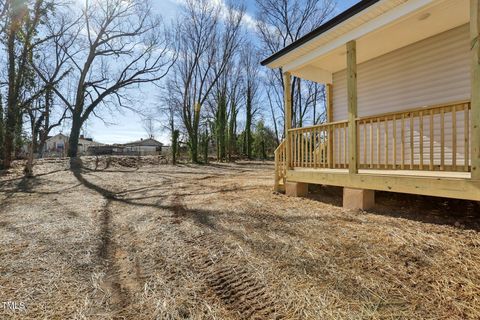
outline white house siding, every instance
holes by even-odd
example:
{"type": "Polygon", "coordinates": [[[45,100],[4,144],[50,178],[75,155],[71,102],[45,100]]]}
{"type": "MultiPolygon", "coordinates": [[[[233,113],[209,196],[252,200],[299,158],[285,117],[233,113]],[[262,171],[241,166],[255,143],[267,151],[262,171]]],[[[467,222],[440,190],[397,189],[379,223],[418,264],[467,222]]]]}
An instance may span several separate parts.
{"type": "MultiPolygon", "coordinates": [[[[470,99],[470,81],[469,26],[465,25],[427,39],[358,65],[358,112],[361,117],[400,111],[424,106],[428,106],[470,99]]],[[[333,113],[334,121],[347,120],[347,93],[346,70],[333,74],[333,113]]],[[[463,165],[465,151],[464,112],[460,110],[457,114],[457,162],[463,165]]],[[[445,143],[446,149],[445,162],[447,166],[452,164],[452,118],[450,113],[445,115],[445,143]]],[[[440,138],[440,115],[435,115],[434,120],[434,156],[435,164],[439,166],[441,157],[440,138]]],[[[374,130],[374,163],[385,163],[385,130],[383,124],[380,133],[381,144],[380,159],[378,155],[376,136],[376,126],[374,130]]],[[[429,116],[426,114],[424,121],[424,163],[428,164],[430,157],[430,137],[429,116]]],[[[420,145],[419,122],[417,118],[414,123],[414,164],[418,165],[420,161],[420,145]]],[[[393,162],[393,125],[391,121],[388,125],[389,149],[389,161],[393,162]]],[[[406,162],[410,163],[410,133],[409,122],[407,120],[405,141],[407,142],[405,157],[406,162]]],[[[360,161],[364,163],[364,130],[362,125],[359,130],[360,136],[360,161]]],[[[400,123],[397,123],[397,164],[400,160],[400,123]]],[[[371,161],[369,125],[367,126],[367,163],[371,161]]],[[[336,160],[341,162],[343,157],[336,160]]]]}

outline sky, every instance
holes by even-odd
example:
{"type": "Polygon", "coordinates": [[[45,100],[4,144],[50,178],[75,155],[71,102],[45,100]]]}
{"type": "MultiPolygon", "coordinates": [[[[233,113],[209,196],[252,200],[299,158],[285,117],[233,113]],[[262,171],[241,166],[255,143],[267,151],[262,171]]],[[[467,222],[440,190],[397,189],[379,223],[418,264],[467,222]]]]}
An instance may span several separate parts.
{"type": "MultiPolygon", "coordinates": [[[[131,111],[124,111],[120,114],[117,113],[113,116],[106,116],[108,123],[104,123],[102,120],[95,118],[89,120],[86,126],[86,135],[93,138],[96,141],[109,144],[114,143],[124,143],[133,141],[148,137],[142,123],[142,116],[131,111]]],[[[165,21],[173,20],[179,7],[179,0],[153,0],[155,9],[162,15],[165,21]]],[[[150,89],[149,92],[141,92],[144,98],[141,102],[143,109],[155,110],[160,93],[160,89],[150,89]]],[[[337,14],[347,9],[360,0],[337,0],[337,14]]],[[[155,136],[155,138],[167,145],[169,144],[169,138],[167,133],[161,131],[159,124],[159,129],[155,136]]],[[[246,0],[247,10],[247,14],[251,17],[255,17],[255,0],[246,0]]],[[[68,135],[68,127],[61,130],[68,135]]]]}

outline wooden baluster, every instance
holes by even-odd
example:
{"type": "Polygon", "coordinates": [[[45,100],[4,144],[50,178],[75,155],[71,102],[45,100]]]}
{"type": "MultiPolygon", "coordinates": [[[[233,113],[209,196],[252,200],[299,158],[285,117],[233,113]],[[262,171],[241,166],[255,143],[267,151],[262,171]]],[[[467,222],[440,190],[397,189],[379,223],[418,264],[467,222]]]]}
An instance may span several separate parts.
{"type": "Polygon", "coordinates": [[[301,153],[301,135],[300,131],[296,131],[297,137],[297,166],[300,167],[301,165],[300,159],[301,153]]]}
{"type": "Polygon", "coordinates": [[[342,123],[339,128],[339,138],[341,139],[340,144],[341,149],[339,152],[339,168],[344,168],[345,163],[344,162],[343,157],[344,159],[343,155],[345,148],[345,142],[344,131],[344,127],[342,123]]]}
{"type": "MultiPolygon", "coordinates": [[[[295,157],[294,159],[295,151],[295,144],[294,133],[292,132],[288,134],[288,136],[290,140],[289,142],[290,142],[291,153],[290,154],[290,161],[292,162],[290,166],[293,167],[295,167],[295,157]]],[[[288,149],[287,152],[289,152],[288,149]]]]}
{"type": "Polygon", "coordinates": [[[385,156],[385,169],[388,169],[389,163],[389,132],[388,117],[385,117],[384,120],[384,130],[385,130],[384,134],[385,144],[384,148],[385,156]]]}
{"type": "Polygon", "coordinates": [[[363,138],[363,142],[364,146],[363,147],[363,155],[364,161],[362,168],[367,166],[367,122],[365,121],[363,121],[363,133],[364,137],[363,138]]]}
{"type": "Polygon", "coordinates": [[[470,171],[470,119],[469,121],[470,115],[470,104],[465,105],[464,122],[464,131],[465,149],[464,147],[465,153],[465,157],[464,155],[465,161],[465,171],[468,172],[470,171]]]}
{"type": "Polygon", "coordinates": [[[309,167],[309,158],[310,152],[309,147],[310,131],[305,131],[305,157],[304,159],[305,163],[305,167],[309,167]]]}
{"type": "Polygon", "coordinates": [[[323,133],[323,128],[319,128],[316,132],[314,139],[315,138],[316,139],[314,143],[315,157],[315,167],[322,167],[321,159],[323,158],[323,149],[322,151],[323,146],[321,138],[323,133]]]}
{"type": "Polygon", "coordinates": [[[293,139],[294,141],[293,146],[294,144],[294,166],[297,167],[298,165],[298,144],[299,142],[298,131],[294,131],[293,139]]]}
{"type": "Polygon", "coordinates": [[[310,157],[309,142],[310,133],[311,132],[307,131],[305,133],[305,157],[304,159],[305,163],[305,167],[309,167],[309,155],[310,157]]]}
{"type": "Polygon", "coordinates": [[[333,128],[330,124],[325,132],[326,136],[326,145],[325,145],[327,149],[327,163],[329,168],[332,168],[333,162],[332,163],[333,159],[333,150],[330,149],[333,148],[334,144],[333,137],[333,132],[332,128],[333,128]]]}
{"type": "Polygon", "coordinates": [[[339,145],[339,140],[337,134],[336,126],[335,125],[331,128],[333,129],[332,134],[332,136],[334,140],[332,144],[334,149],[332,150],[331,154],[333,155],[332,158],[332,167],[330,168],[336,168],[337,164],[337,160],[336,162],[337,156],[337,151],[339,148],[338,143],[339,145]]]}
{"type": "Polygon", "coordinates": [[[312,148],[311,165],[314,169],[316,166],[316,148],[315,143],[317,128],[314,128],[312,132],[311,142],[312,148]]]}
{"type": "Polygon", "coordinates": [[[321,147],[323,151],[320,161],[321,161],[321,167],[324,168],[325,168],[330,165],[329,153],[328,149],[329,143],[327,139],[328,131],[327,132],[328,127],[326,127],[321,133],[320,138],[321,139],[320,141],[321,147]]]}
{"type": "Polygon", "coordinates": [[[430,157],[429,170],[432,171],[434,170],[434,138],[434,118],[433,109],[430,109],[429,121],[430,141],[430,157]]]}
{"type": "Polygon", "coordinates": [[[315,137],[315,129],[316,131],[315,127],[311,132],[310,130],[310,167],[314,167],[315,166],[314,159],[314,154],[315,152],[313,140],[315,137]]]}
{"type": "Polygon", "coordinates": [[[302,144],[301,142],[301,156],[300,165],[303,169],[305,166],[305,133],[303,130],[301,133],[302,144]]]}
{"type": "Polygon", "coordinates": [[[414,116],[412,111],[410,114],[410,169],[413,170],[414,168],[414,116]]]}
{"type": "Polygon", "coordinates": [[[306,142],[305,140],[306,146],[305,162],[305,167],[310,167],[310,156],[311,154],[310,145],[311,131],[307,131],[305,132],[306,136],[306,142]]]}
{"type": "Polygon", "coordinates": [[[381,161],[381,148],[380,131],[380,118],[378,118],[377,121],[377,127],[376,125],[377,131],[377,169],[380,169],[381,161]]]}
{"type": "Polygon", "coordinates": [[[327,162],[329,162],[328,156],[328,152],[327,148],[328,144],[325,137],[326,137],[327,132],[325,127],[324,129],[321,130],[319,136],[319,147],[321,148],[322,152],[320,155],[320,157],[319,162],[320,160],[319,166],[322,168],[326,168],[327,162]]]}
{"type": "Polygon", "coordinates": [[[453,171],[457,171],[457,108],[456,106],[452,106],[452,167],[453,171]]]}
{"type": "Polygon", "coordinates": [[[310,140],[311,142],[311,137],[312,131],[310,130],[306,132],[306,147],[307,151],[306,156],[306,167],[310,167],[311,163],[311,145],[310,140]]]}
{"type": "Polygon", "coordinates": [[[393,115],[393,120],[392,124],[393,128],[393,169],[396,170],[397,166],[397,134],[396,119],[396,115],[393,115]]]}
{"type": "Polygon", "coordinates": [[[401,169],[404,170],[405,168],[405,114],[402,114],[401,119],[401,169]]]}
{"type": "Polygon", "coordinates": [[[374,165],[374,148],[373,131],[373,119],[370,119],[370,169],[373,169],[374,165]]]}
{"type": "Polygon", "coordinates": [[[420,140],[420,170],[423,170],[424,168],[424,148],[423,150],[424,144],[424,126],[423,115],[423,111],[419,111],[420,132],[419,136],[420,140]]]}
{"type": "Polygon", "coordinates": [[[310,133],[309,131],[305,131],[305,159],[304,157],[305,165],[303,166],[308,167],[309,167],[309,155],[310,157],[309,142],[310,133]]]}
{"type": "MultiPolygon", "coordinates": [[[[317,144],[318,148],[323,148],[323,146],[322,137],[324,133],[323,129],[320,129],[317,136],[317,144]]],[[[319,153],[317,156],[317,166],[321,168],[323,164],[322,165],[323,158],[323,154],[319,153]]]]}
{"type": "Polygon", "coordinates": [[[313,159],[314,165],[313,163],[314,168],[318,168],[318,159],[319,155],[317,152],[319,144],[318,145],[317,141],[319,138],[318,133],[320,129],[315,128],[314,131],[313,140],[314,152],[313,159]]]}
{"type": "Polygon", "coordinates": [[[297,149],[298,155],[298,159],[297,166],[300,167],[301,167],[301,160],[302,144],[302,135],[301,131],[298,131],[298,151],[297,149]]]}
{"type": "Polygon", "coordinates": [[[443,108],[442,107],[440,115],[441,119],[441,170],[444,171],[445,171],[445,109],[443,108]]]}
{"type": "Polygon", "coordinates": [[[348,145],[347,141],[348,133],[348,128],[347,124],[344,124],[344,168],[348,168],[348,150],[347,152],[348,145]]]}

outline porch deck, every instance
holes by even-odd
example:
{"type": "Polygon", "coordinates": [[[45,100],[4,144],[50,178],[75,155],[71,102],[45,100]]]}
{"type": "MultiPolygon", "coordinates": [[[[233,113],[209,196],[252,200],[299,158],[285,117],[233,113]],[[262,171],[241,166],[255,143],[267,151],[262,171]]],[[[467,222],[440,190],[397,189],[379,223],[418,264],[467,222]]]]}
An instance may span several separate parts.
{"type": "MultiPolygon", "coordinates": [[[[365,175],[392,176],[403,176],[407,177],[411,176],[416,177],[440,178],[457,179],[471,179],[471,172],[453,172],[431,171],[402,170],[386,170],[364,169],[360,169],[358,173],[360,175],[364,174],[365,175]]],[[[316,169],[312,168],[293,168],[293,171],[300,172],[317,172],[321,173],[342,174],[349,174],[349,169],[341,169],[319,168],[316,169]]]]}
{"type": "Polygon", "coordinates": [[[301,128],[288,129],[288,137],[275,152],[275,189],[280,190],[287,181],[311,184],[321,184],[360,189],[386,191],[473,200],[480,201],[480,180],[472,179],[471,112],[470,103],[464,101],[438,106],[431,106],[363,118],[354,119],[355,130],[348,132],[352,122],[342,121],[301,128]]]}

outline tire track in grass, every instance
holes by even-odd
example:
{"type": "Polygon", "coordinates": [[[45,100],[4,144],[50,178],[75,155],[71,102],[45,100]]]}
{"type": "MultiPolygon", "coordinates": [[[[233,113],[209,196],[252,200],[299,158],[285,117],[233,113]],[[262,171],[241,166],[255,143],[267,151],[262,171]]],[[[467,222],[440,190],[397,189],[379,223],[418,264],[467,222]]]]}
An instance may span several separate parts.
{"type": "MultiPolygon", "coordinates": [[[[211,233],[207,233],[197,236],[188,235],[179,230],[179,238],[185,243],[184,250],[193,269],[200,274],[205,281],[208,287],[223,303],[227,309],[234,313],[242,319],[282,319],[275,304],[274,300],[269,294],[267,286],[255,276],[254,272],[246,265],[239,265],[233,260],[229,262],[229,250],[225,246],[225,242],[220,239],[218,235],[211,233]]],[[[191,214],[182,202],[178,195],[173,197],[172,208],[175,217],[186,217],[191,214]]]]}
{"type": "Polygon", "coordinates": [[[115,315],[120,315],[132,304],[133,298],[133,294],[141,289],[140,281],[142,277],[142,271],[137,259],[129,259],[128,253],[119,247],[117,243],[113,240],[112,227],[112,212],[110,208],[111,201],[109,199],[101,212],[100,223],[100,238],[101,240],[98,251],[98,255],[105,271],[103,282],[101,286],[104,291],[109,293],[109,306],[115,315]]]}

